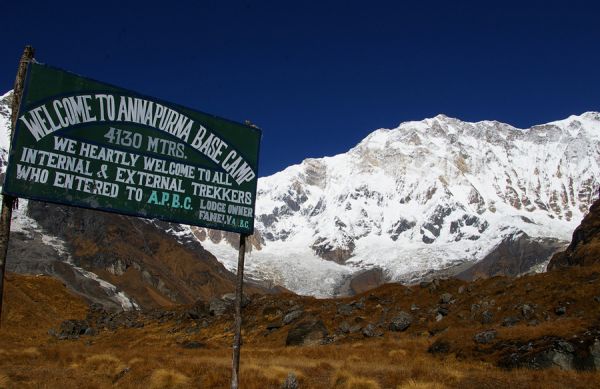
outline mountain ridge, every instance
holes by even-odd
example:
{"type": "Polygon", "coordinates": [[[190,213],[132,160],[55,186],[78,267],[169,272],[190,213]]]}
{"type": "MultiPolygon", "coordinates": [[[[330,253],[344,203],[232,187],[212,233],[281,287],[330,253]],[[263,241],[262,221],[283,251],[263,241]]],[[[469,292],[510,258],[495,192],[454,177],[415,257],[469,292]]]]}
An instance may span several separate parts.
{"type": "MultiPolygon", "coordinates": [[[[591,111],[564,119],[521,129],[496,121],[466,122],[443,115],[420,121],[405,122],[393,129],[377,129],[347,152],[328,157],[307,159],[270,176],[259,178],[256,223],[261,249],[249,254],[250,273],[271,272],[272,277],[284,280],[286,287],[301,293],[328,295],[346,278],[357,272],[375,268],[384,268],[387,280],[417,281],[424,269],[446,269],[483,259],[508,238],[524,233],[531,242],[555,239],[566,246],[571,233],[588,209],[598,182],[600,159],[600,113],[591,111]],[[299,272],[321,284],[310,290],[302,290],[293,273],[299,272]],[[280,258],[285,265],[277,265],[275,257],[280,258]]],[[[235,265],[235,258],[220,249],[220,243],[207,242],[209,251],[218,252],[217,257],[231,270],[235,265]]],[[[544,255],[530,263],[534,267],[550,258],[544,248],[544,255]]]]}

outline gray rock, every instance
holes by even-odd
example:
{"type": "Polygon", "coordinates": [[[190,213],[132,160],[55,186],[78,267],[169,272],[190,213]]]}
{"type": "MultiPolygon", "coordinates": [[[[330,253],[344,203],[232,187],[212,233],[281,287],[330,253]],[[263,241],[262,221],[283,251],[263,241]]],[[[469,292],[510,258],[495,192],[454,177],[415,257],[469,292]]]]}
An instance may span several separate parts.
{"type": "Polygon", "coordinates": [[[218,317],[224,314],[233,307],[233,303],[229,300],[225,300],[217,298],[214,298],[210,301],[209,306],[209,310],[210,314],[218,317]]]}
{"type": "Polygon", "coordinates": [[[528,318],[532,316],[535,312],[533,307],[531,305],[527,304],[523,304],[521,308],[521,313],[523,317],[528,318]]]}
{"type": "Polygon", "coordinates": [[[444,293],[440,296],[440,300],[439,302],[443,304],[449,304],[452,300],[453,297],[452,294],[448,293],[444,293]]]}
{"type": "Polygon", "coordinates": [[[365,305],[365,299],[366,298],[362,297],[357,301],[352,301],[350,305],[358,309],[364,309],[365,305]]]}
{"type": "Polygon", "coordinates": [[[337,313],[339,314],[348,316],[352,314],[354,310],[354,308],[352,305],[348,304],[339,304],[337,307],[337,313]]]}
{"type": "Polygon", "coordinates": [[[372,324],[368,324],[364,329],[363,327],[362,333],[364,337],[374,337],[375,335],[375,328],[372,324]]]}
{"type": "Polygon", "coordinates": [[[474,341],[477,343],[482,344],[486,344],[491,342],[496,338],[497,332],[498,331],[491,329],[493,330],[488,330],[478,333],[474,336],[474,341]]]}
{"type": "Polygon", "coordinates": [[[338,330],[343,333],[349,333],[350,331],[350,324],[346,321],[344,321],[339,325],[338,330]]]}
{"type": "Polygon", "coordinates": [[[525,344],[504,357],[499,362],[500,366],[506,368],[517,368],[542,369],[556,367],[565,370],[578,370],[583,371],[596,370],[600,370],[600,340],[598,340],[599,331],[588,331],[578,336],[574,334],[573,339],[578,339],[571,342],[561,338],[555,338],[553,339],[546,337],[525,344]]]}
{"type": "Polygon", "coordinates": [[[564,370],[573,370],[573,364],[574,354],[575,348],[571,344],[563,340],[558,340],[555,344],[553,348],[543,353],[539,356],[541,360],[546,360],[553,365],[558,367],[564,370]]]}
{"type": "Polygon", "coordinates": [[[481,322],[483,324],[490,324],[493,320],[493,312],[487,310],[482,313],[481,322]]]}
{"type": "Polygon", "coordinates": [[[413,321],[413,317],[407,312],[401,311],[392,319],[389,325],[390,330],[395,331],[404,331],[411,325],[413,321]]]}
{"type": "Polygon", "coordinates": [[[558,306],[560,307],[556,307],[554,311],[556,315],[562,316],[562,315],[566,314],[566,307],[564,306],[558,306]]]}
{"type": "Polygon", "coordinates": [[[289,331],[286,340],[286,346],[296,346],[305,345],[303,346],[320,344],[325,337],[327,337],[328,333],[327,329],[321,320],[306,320],[299,323],[289,331]]]}
{"type": "Polygon", "coordinates": [[[290,312],[284,316],[283,320],[283,324],[286,325],[291,323],[301,317],[303,313],[303,310],[297,310],[290,312]]]}
{"type": "Polygon", "coordinates": [[[449,312],[449,307],[445,305],[441,305],[443,306],[439,306],[437,310],[437,313],[442,315],[443,316],[447,316],[449,312]]]}
{"type": "Polygon", "coordinates": [[[502,322],[502,326],[508,327],[513,326],[519,322],[520,321],[519,318],[515,317],[505,317],[502,322]]]}
{"type": "Polygon", "coordinates": [[[411,311],[416,311],[420,309],[418,305],[414,303],[411,306],[411,311]]]}
{"type": "MultiPolygon", "coordinates": [[[[221,296],[221,300],[222,300],[229,302],[233,307],[235,300],[235,293],[226,293],[221,296]]],[[[244,308],[248,306],[251,302],[251,300],[246,294],[242,294],[242,308],[244,308]]]]}
{"type": "Polygon", "coordinates": [[[594,297],[594,301],[597,301],[595,302],[600,303],[600,295],[594,297]]]}
{"type": "Polygon", "coordinates": [[[63,340],[68,339],[78,339],[79,336],[86,335],[86,330],[90,334],[94,334],[95,329],[90,329],[89,323],[85,320],[66,320],[61,323],[59,331],[55,331],[55,336],[59,339],[63,340]]]}
{"type": "Polygon", "coordinates": [[[296,376],[293,372],[289,372],[287,377],[285,381],[281,384],[281,389],[298,389],[299,385],[296,376]]]}

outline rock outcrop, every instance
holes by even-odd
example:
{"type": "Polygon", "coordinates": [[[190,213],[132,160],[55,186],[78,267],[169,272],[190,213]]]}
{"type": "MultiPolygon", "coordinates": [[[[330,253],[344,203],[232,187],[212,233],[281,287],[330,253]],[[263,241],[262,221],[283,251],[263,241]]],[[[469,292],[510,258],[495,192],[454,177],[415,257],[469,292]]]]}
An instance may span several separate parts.
{"type": "Polygon", "coordinates": [[[585,266],[595,264],[600,264],[600,198],[591,207],[588,214],[587,214],[578,228],[574,231],[572,241],[565,251],[555,254],[552,258],[548,266],[548,270],[552,270],[570,266],[585,266]]]}

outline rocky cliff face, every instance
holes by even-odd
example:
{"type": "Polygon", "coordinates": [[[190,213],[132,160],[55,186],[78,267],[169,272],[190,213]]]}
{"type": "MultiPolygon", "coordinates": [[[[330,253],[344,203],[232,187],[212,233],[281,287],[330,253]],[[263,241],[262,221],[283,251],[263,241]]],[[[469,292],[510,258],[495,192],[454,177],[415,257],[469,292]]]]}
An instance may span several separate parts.
{"type": "MultiPolygon", "coordinates": [[[[383,269],[386,279],[414,282],[434,272],[457,273],[485,258],[486,262],[466,275],[521,274],[536,266],[541,268],[553,253],[567,243],[572,232],[589,208],[600,183],[600,113],[590,112],[524,130],[494,121],[470,123],[440,115],[432,119],[404,123],[394,129],[376,130],[347,153],[319,159],[308,159],[277,174],[259,179],[256,224],[262,248],[253,250],[249,258],[250,274],[277,280],[293,290],[316,295],[330,295],[355,274],[371,268],[383,269]]],[[[228,267],[233,268],[236,258],[215,242],[208,242],[206,247],[228,267]]]]}
{"type": "Polygon", "coordinates": [[[600,199],[598,199],[591,207],[588,213],[579,226],[575,229],[571,242],[565,251],[555,254],[552,258],[548,266],[548,270],[553,270],[571,266],[587,266],[595,264],[600,264],[600,199]]]}

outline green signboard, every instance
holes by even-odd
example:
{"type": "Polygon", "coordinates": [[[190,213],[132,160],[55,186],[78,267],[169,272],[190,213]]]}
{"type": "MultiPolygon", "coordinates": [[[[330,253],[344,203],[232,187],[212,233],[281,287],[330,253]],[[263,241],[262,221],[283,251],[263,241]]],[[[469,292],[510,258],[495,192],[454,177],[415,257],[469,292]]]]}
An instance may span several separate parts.
{"type": "Polygon", "coordinates": [[[253,233],[258,161],[261,132],[255,128],[145,96],[44,65],[33,63],[28,68],[26,84],[11,147],[3,192],[13,196],[96,209],[131,215],[248,234],[253,233]]]}

